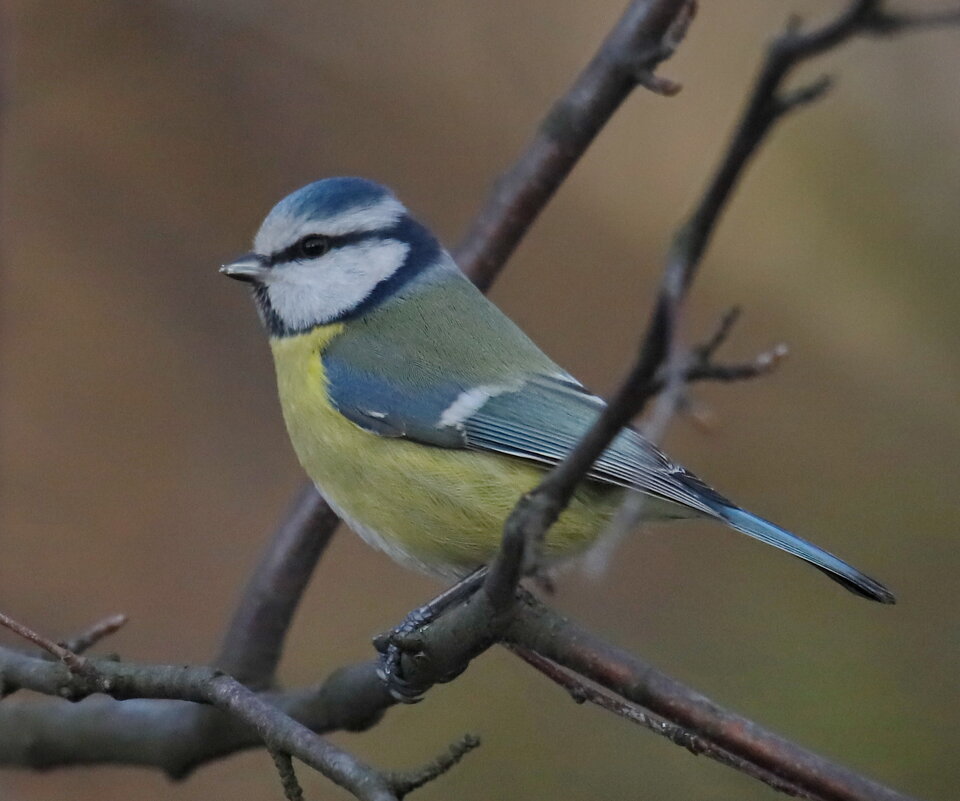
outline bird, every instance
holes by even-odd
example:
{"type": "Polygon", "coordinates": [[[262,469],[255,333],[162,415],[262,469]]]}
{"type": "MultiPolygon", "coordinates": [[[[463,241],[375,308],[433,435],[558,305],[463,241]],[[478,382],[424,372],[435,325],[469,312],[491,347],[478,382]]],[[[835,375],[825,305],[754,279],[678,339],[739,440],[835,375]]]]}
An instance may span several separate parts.
{"type": "MultiPolygon", "coordinates": [[[[606,403],[548,357],[533,341],[471,282],[427,227],[415,219],[387,187],[359,177],[330,177],[310,183],[282,199],[265,217],[253,241],[253,251],[220,267],[222,274],[248,284],[272,350],[280,403],[288,434],[300,463],[330,507],[366,541],[404,565],[449,581],[458,581],[491,561],[497,552],[505,519],[520,497],[566,456],[604,408],[606,403]]],[[[634,427],[625,427],[599,457],[542,544],[541,559],[547,567],[575,560],[594,546],[628,493],[643,493],[643,521],[703,518],[718,522],[808,562],[857,595],[886,604],[896,601],[889,589],[831,553],[742,508],[666,456],[634,427]]]]}

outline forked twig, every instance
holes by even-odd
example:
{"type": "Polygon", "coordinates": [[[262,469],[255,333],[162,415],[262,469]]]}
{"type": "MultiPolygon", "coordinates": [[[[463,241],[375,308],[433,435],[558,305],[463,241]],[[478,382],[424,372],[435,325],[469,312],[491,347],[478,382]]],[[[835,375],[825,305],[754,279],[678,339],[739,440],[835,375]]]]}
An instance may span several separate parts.
{"type": "Polygon", "coordinates": [[[0,611],[0,625],[28,641],[36,645],[61,662],[72,672],[78,674],[84,674],[90,672],[87,660],[64,645],[57,643],[0,611]]]}

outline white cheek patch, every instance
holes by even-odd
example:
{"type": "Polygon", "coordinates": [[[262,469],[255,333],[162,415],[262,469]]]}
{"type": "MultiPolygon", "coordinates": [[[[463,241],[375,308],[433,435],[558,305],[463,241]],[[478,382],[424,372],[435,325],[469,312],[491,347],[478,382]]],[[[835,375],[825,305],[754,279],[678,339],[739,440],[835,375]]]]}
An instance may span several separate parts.
{"type": "Polygon", "coordinates": [[[281,209],[273,211],[264,222],[254,241],[254,251],[260,254],[268,255],[280,250],[309,234],[334,236],[388,229],[399,220],[407,209],[393,197],[386,197],[370,205],[355,207],[322,220],[317,220],[312,212],[302,215],[292,215],[281,209]]]}
{"type": "Polygon", "coordinates": [[[457,396],[453,403],[442,412],[438,422],[440,427],[458,427],[478,411],[487,401],[496,396],[516,388],[508,385],[481,385],[464,391],[457,396]]]}
{"type": "Polygon", "coordinates": [[[390,278],[403,264],[410,246],[400,241],[391,239],[377,239],[335,249],[320,258],[307,262],[297,262],[276,266],[266,279],[266,291],[272,308],[286,326],[293,330],[299,330],[334,320],[356,307],[366,299],[380,282],[390,278]]]}

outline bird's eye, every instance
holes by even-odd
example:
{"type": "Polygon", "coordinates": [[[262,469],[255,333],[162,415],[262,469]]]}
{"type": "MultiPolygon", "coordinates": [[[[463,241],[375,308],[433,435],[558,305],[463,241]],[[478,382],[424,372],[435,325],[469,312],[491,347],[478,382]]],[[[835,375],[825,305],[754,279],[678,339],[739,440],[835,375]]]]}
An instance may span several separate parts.
{"type": "Polygon", "coordinates": [[[327,237],[320,235],[308,235],[299,241],[297,245],[297,250],[299,258],[308,260],[317,258],[325,254],[330,248],[330,242],[327,237]]]}

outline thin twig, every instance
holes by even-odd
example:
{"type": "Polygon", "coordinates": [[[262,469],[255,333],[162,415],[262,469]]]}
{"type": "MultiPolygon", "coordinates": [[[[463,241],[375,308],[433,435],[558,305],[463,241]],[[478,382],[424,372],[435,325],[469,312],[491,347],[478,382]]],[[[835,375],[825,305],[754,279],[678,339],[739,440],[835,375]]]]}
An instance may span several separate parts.
{"type": "Polygon", "coordinates": [[[402,799],[411,792],[438,778],[453,768],[470,752],[480,746],[481,742],[479,737],[473,734],[466,734],[450,745],[445,752],[439,755],[432,761],[418,770],[406,772],[389,774],[388,779],[398,798],[402,799]]]}
{"type": "Polygon", "coordinates": [[[668,676],[638,657],[605,641],[526,595],[524,603],[518,604],[514,621],[507,630],[506,641],[534,652],[694,735],[710,747],[700,753],[741,770],[740,762],[752,766],[751,775],[779,789],[791,788],[803,797],[825,801],[909,801],[909,797],[828,760],[760,726],[755,722],[723,708],[700,693],[668,676]]]}
{"type": "Polygon", "coordinates": [[[911,30],[919,30],[956,25],[960,24],[960,9],[954,10],[916,14],[901,13],[883,10],[875,14],[873,18],[867,21],[868,32],[879,35],[889,35],[898,34],[911,30]]]}
{"type": "Polygon", "coordinates": [[[290,755],[281,751],[269,749],[272,759],[280,777],[286,801],[304,801],[304,796],[302,788],[297,778],[292,759],[290,755]]]}
{"type": "Polygon", "coordinates": [[[747,380],[768,375],[777,368],[789,354],[789,349],[785,344],[781,343],[768,350],[760,353],[752,360],[747,362],[726,364],[722,363],[706,363],[694,364],[682,372],[682,382],[691,383],[704,381],[723,382],[731,382],[747,380]]]}
{"type": "MultiPolygon", "coordinates": [[[[679,228],[672,241],[654,306],[640,344],[638,356],[626,378],[596,421],[561,463],[552,469],[534,490],[522,497],[506,522],[500,551],[491,566],[485,589],[504,608],[512,599],[520,574],[536,557],[530,555],[569,502],[578,485],[613,439],[664,385],[656,380],[659,374],[672,380],[674,394],[682,387],[680,363],[684,351],[677,346],[677,332],[682,306],[715,227],[749,160],[777,120],[790,111],[822,95],[827,85],[819,81],[814,87],[785,95],[780,86],[789,74],[800,63],[835,46],[854,35],[869,30],[882,15],[879,0],[855,0],[835,18],[810,32],[802,33],[796,20],[771,44],[745,108],[719,166],[690,217],[679,228]]],[[[675,409],[675,398],[667,398],[666,408],[675,409]]],[[[766,369],[775,359],[763,360],[760,369],[766,369]]]]}
{"type": "MultiPolygon", "coordinates": [[[[664,373],[672,383],[673,395],[680,391],[682,374],[678,364],[682,354],[677,335],[682,306],[721,213],[750,158],[779,117],[822,96],[829,85],[823,79],[802,90],[786,93],[780,87],[795,65],[838,44],[874,23],[880,13],[878,0],[854,0],[838,17],[805,34],[794,23],[771,45],[740,122],[717,170],[692,215],[677,231],[668,256],[655,304],[640,345],[639,354],[624,383],[587,433],[561,463],[551,470],[535,489],[520,499],[506,522],[500,551],[492,564],[484,589],[502,615],[514,598],[520,575],[536,558],[539,543],[570,500],[576,488],[612,440],[658,390],[656,377],[664,373]]],[[[771,735],[762,746],[739,755],[748,761],[772,757],[771,764],[759,766],[776,776],[790,758],[790,744],[771,735]]],[[[869,798],[858,793],[868,781],[847,770],[828,765],[824,767],[840,789],[855,788],[848,797],[869,798]]],[[[778,360],[772,356],[746,370],[717,372],[717,377],[766,369],[778,360]]],[[[817,778],[806,773],[815,766],[801,761],[803,767],[797,780],[812,782],[817,778]]],[[[702,717],[693,728],[697,732],[712,724],[702,717]]],[[[675,408],[675,399],[667,397],[666,407],[675,408]]]]}
{"type": "Polygon", "coordinates": [[[801,789],[774,774],[730,753],[696,733],[646,712],[635,704],[623,700],[584,681],[565,669],[534,651],[515,645],[506,645],[509,650],[543,675],[567,691],[576,704],[588,702],[666,738],[696,755],[704,755],[757,779],[778,790],[793,795],[804,795],[801,789]]]}
{"type": "MultiPolygon", "coordinates": [[[[787,346],[781,343],[766,351],[762,352],[749,361],[736,363],[715,362],[716,353],[729,337],[735,324],[741,315],[740,308],[734,307],[724,314],[712,336],[705,342],[691,349],[687,355],[685,363],[680,367],[677,382],[682,386],[703,381],[730,382],[748,380],[768,375],[778,368],[789,352],[787,346]]],[[[652,390],[655,395],[664,391],[670,385],[671,377],[666,374],[665,365],[652,381],[652,390]]]]}
{"type": "Polygon", "coordinates": [[[0,611],[0,625],[41,648],[65,665],[72,673],[81,674],[87,673],[89,669],[86,659],[64,646],[53,641],[0,611]]]}
{"type": "Polygon", "coordinates": [[[86,630],[75,636],[57,643],[67,650],[76,654],[81,654],[88,650],[107,637],[115,633],[128,622],[128,617],[123,614],[115,614],[98,621],[86,630]]]}
{"type": "Polygon", "coordinates": [[[712,336],[705,342],[698,347],[694,348],[694,352],[701,361],[709,361],[729,338],[736,324],[742,316],[742,309],[738,306],[732,306],[722,316],[712,336]]]}

